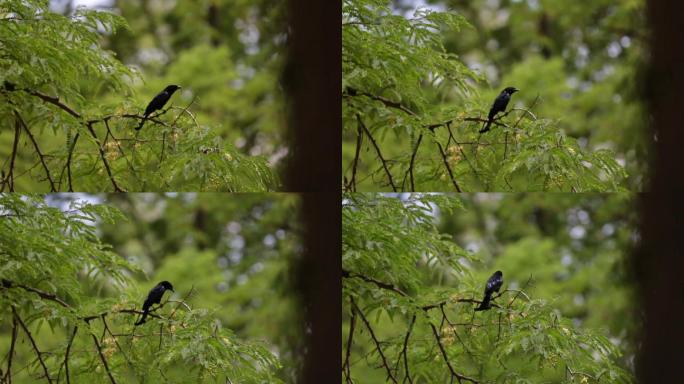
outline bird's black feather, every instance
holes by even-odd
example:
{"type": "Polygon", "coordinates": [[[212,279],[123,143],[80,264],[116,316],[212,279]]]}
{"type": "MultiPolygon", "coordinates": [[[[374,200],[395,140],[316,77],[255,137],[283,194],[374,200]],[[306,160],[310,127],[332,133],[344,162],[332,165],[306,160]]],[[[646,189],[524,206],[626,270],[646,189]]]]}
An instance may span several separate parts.
{"type": "Polygon", "coordinates": [[[490,302],[492,294],[499,291],[503,283],[503,275],[501,271],[496,271],[487,281],[486,286],[484,292],[484,297],[479,306],[474,310],[479,311],[489,309],[491,308],[490,302]]]}
{"type": "Polygon", "coordinates": [[[173,291],[173,286],[167,281],[162,281],[153,288],[150,291],[146,299],[143,304],[143,313],[142,318],[134,325],[139,325],[144,323],[149,311],[153,304],[161,304],[161,299],[165,291],[169,290],[173,291]]]}
{"type": "Polygon", "coordinates": [[[497,113],[504,112],[511,98],[512,94],[520,90],[513,87],[507,87],[498,95],[493,104],[489,112],[488,116],[488,120],[484,128],[479,131],[481,133],[487,132],[490,128],[492,122],[497,113]]]}
{"type": "Polygon", "coordinates": [[[169,85],[162,91],[153,98],[147,106],[144,113],[144,117],[141,121],[140,125],[135,130],[140,130],[145,122],[147,117],[153,112],[160,109],[164,107],[175,91],[182,87],[176,85],[169,85]]]}

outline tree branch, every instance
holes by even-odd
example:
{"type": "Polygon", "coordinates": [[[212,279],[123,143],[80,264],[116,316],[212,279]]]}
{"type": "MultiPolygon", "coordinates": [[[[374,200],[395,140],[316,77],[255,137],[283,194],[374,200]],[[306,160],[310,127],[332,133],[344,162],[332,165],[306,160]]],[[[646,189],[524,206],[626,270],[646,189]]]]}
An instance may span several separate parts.
{"type": "Polygon", "coordinates": [[[3,182],[2,191],[6,183],[9,185],[9,191],[14,193],[14,169],[16,156],[20,133],[21,133],[21,126],[18,120],[15,123],[15,134],[14,138],[12,151],[10,160],[9,171],[6,178],[3,182]]]}
{"type": "Polygon", "coordinates": [[[110,334],[110,335],[114,341],[117,347],[126,360],[129,365],[129,366],[133,367],[133,364],[124,351],[121,347],[113,333],[111,331],[106,320],[106,314],[103,314],[101,317],[104,327],[105,331],[110,334]]]}
{"type": "Polygon", "coordinates": [[[19,323],[27,335],[37,355],[39,361],[44,371],[46,379],[47,379],[48,383],[52,383],[52,379],[50,378],[49,373],[47,367],[44,362],[40,351],[37,346],[30,332],[17,313],[15,308],[16,307],[12,306],[12,310],[14,317],[19,323]]]}
{"type": "Polygon", "coordinates": [[[18,284],[12,281],[5,279],[0,280],[2,288],[12,288],[16,287],[24,289],[24,290],[38,294],[42,298],[47,299],[58,303],[62,306],[66,308],[72,308],[68,304],[61,299],[55,295],[38,289],[21,284],[18,284]]]}
{"type": "Polygon", "coordinates": [[[26,92],[30,94],[38,97],[45,101],[58,107],[77,119],[81,119],[81,115],[59,100],[59,97],[55,97],[47,95],[37,91],[26,89],[22,89],[26,92]]]}
{"type": "Polygon", "coordinates": [[[434,140],[437,145],[443,160],[443,162],[447,170],[451,180],[457,192],[461,193],[462,191],[460,187],[455,179],[447,158],[446,154],[438,140],[434,140]]]}
{"type": "Polygon", "coordinates": [[[390,171],[387,165],[386,161],[383,157],[379,147],[370,132],[365,125],[362,120],[358,113],[356,116],[359,125],[365,132],[368,136],[372,143],[375,149],[377,154],[381,161],[384,169],[388,177],[389,183],[395,193],[397,189],[395,185],[390,171]]]}
{"type": "Polygon", "coordinates": [[[422,140],[423,134],[421,133],[418,138],[414,149],[411,156],[409,167],[409,174],[410,178],[411,190],[413,192],[415,192],[414,171],[414,164],[418,149],[420,145],[422,140]]]}
{"type": "MultiPolygon", "coordinates": [[[[55,295],[32,287],[21,284],[18,284],[12,281],[3,278],[0,282],[0,287],[5,288],[5,289],[18,287],[30,292],[36,293],[42,298],[56,302],[62,306],[73,311],[73,308],[62,299],[55,295]]],[[[105,315],[117,313],[129,313],[139,315],[143,314],[143,311],[134,309],[119,309],[121,310],[108,311],[89,316],[79,317],[83,321],[87,322],[105,315]]],[[[160,316],[150,312],[148,316],[155,318],[162,318],[160,316]]]]}
{"type": "Polygon", "coordinates": [[[392,373],[388,363],[382,350],[380,343],[377,338],[370,324],[359,307],[356,304],[350,295],[350,299],[352,306],[353,310],[355,310],[359,315],[369,331],[369,333],[376,346],[376,348],[382,360],[383,364],[387,371],[387,373],[390,378],[395,384],[398,383],[392,373]]]}
{"type": "Polygon", "coordinates": [[[95,141],[98,147],[99,153],[109,178],[114,188],[114,192],[126,192],[118,186],[113,176],[103,148],[97,137],[96,133],[92,127],[91,123],[87,123],[87,127],[95,141]]]}
{"type": "Polygon", "coordinates": [[[479,382],[474,379],[460,374],[455,371],[450,362],[448,356],[439,336],[438,332],[435,326],[430,322],[429,324],[432,330],[434,336],[441,352],[444,360],[452,376],[452,377],[456,377],[460,384],[462,379],[463,380],[469,381],[476,384],[479,382]]]}
{"type": "Polygon", "coordinates": [[[360,150],[362,145],[362,141],[363,133],[362,129],[361,124],[358,124],[357,131],[357,137],[355,153],[354,159],[352,165],[352,174],[351,179],[347,187],[350,192],[356,192],[356,177],[358,162],[360,154],[360,150]]]}
{"type": "Polygon", "coordinates": [[[100,344],[98,342],[97,337],[93,334],[91,333],[93,340],[98,351],[100,357],[106,370],[110,380],[112,384],[116,384],[116,382],[110,370],[105,357],[102,352],[100,344]]]}
{"type": "Polygon", "coordinates": [[[408,295],[392,284],[383,282],[370,277],[355,273],[342,269],[342,276],[346,278],[358,278],[370,283],[374,284],[380,288],[392,291],[406,297],[408,295]]]}
{"type": "Polygon", "coordinates": [[[413,383],[413,382],[410,375],[409,367],[407,355],[407,351],[408,341],[414,325],[416,320],[416,315],[414,314],[412,318],[404,340],[403,348],[402,353],[404,357],[404,362],[406,377],[411,384],[413,383]]]}
{"type": "Polygon", "coordinates": [[[412,116],[417,116],[415,112],[412,111],[408,108],[402,105],[401,103],[390,100],[381,96],[378,96],[364,91],[360,91],[351,87],[347,87],[347,92],[343,93],[343,97],[364,96],[369,98],[380,102],[386,106],[392,108],[400,110],[403,112],[412,116]]]}
{"type": "Polygon", "coordinates": [[[19,113],[15,109],[15,115],[17,119],[21,124],[28,135],[30,139],[33,144],[36,151],[39,156],[40,161],[46,173],[47,178],[50,184],[51,192],[57,192],[54,181],[53,181],[48,167],[45,161],[44,156],[41,152],[37,142],[25,122],[21,117],[19,113]]]}
{"type": "Polygon", "coordinates": [[[70,380],[68,364],[69,355],[71,347],[78,329],[78,327],[76,324],[73,331],[70,339],[67,346],[65,354],[64,362],[66,377],[67,384],[70,384],[70,380]]]}
{"type": "Polygon", "coordinates": [[[351,349],[356,319],[356,311],[352,307],[349,331],[346,350],[345,359],[343,365],[343,370],[346,376],[346,382],[349,384],[353,384],[353,380],[351,379],[350,362],[351,349]]]}
{"type": "Polygon", "coordinates": [[[11,342],[9,351],[8,356],[7,370],[5,373],[4,379],[3,381],[11,384],[12,379],[11,370],[12,363],[13,359],[15,345],[17,337],[18,330],[17,329],[17,320],[13,316],[12,333],[11,342]]]}

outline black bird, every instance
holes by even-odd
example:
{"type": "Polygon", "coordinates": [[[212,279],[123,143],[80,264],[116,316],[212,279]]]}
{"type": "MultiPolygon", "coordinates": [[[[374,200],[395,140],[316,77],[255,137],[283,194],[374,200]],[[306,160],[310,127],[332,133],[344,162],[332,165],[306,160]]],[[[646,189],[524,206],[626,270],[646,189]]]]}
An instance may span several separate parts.
{"type": "Polygon", "coordinates": [[[155,287],[151,289],[142,307],[143,311],[142,318],[134,325],[139,325],[144,323],[147,316],[149,312],[150,307],[154,304],[160,304],[162,296],[166,290],[174,291],[172,286],[170,282],[166,281],[161,281],[163,282],[158,283],[155,287]]]}
{"type": "Polygon", "coordinates": [[[479,311],[489,309],[491,308],[490,304],[491,296],[494,292],[498,292],[501,287],[503,283],[503,275],[501,271],[496,271],[487,281],[484,293],[484,297],[479,306],[474,310],[479,311]]]}
{"type": "Polygon", "coordinates": [[[169,85],[162,91],[153,98],[147,106],[144,113],[144,117],[139,125],[135,130],[140,130],[145,122],[147,117],[153,112],[162,108],[168,101],[176,90],[180,89],[181,87],[177,85],[169,85]]]}
{"type": "Polygon", "coordinates": [[[514,87],[507,87],[498,95],[493,104],[489,112],[488,116],[488,120],[484,128],[479,131],[481,133],[487,132],[496,114],[500,112],[504,112],[508,104],[513,93],[520,91],[514,87]]]}

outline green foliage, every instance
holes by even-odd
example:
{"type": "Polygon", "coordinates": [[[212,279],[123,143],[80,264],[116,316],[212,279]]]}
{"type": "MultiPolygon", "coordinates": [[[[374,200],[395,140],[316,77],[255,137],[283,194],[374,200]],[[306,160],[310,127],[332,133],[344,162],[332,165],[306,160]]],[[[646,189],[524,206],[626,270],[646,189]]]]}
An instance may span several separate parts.
{"type": "MultiPolygon", "coordinates": [[[[257,151],[249,155],[226,141],[224,137],[197,117],[192,109],[203,101],[191,94],[175,96],[165,109],[148,121],[141,132],[133,130],[140,122],[142,109],[156,93],[168,84],[187,79],[187,75],[161,82],[144,98],[133,98],[130,84],[141,77],[119,61],[114,53],[103,48],[102,40],[128,28],[125,19],[110,12],[77,9],[70,17],[51,12],[46,1],[23,1],[11,0],[0,5],[0,38],[3,42],[0,82],[0,124],[15,129],[0,135],[4,159],[0,190],[61,191],[85,190],[92,191],[142,191],[165,190],[222,191],[264,191],[279,188],[279,183],[268,160],[257,151]],[[173,106],[174,100],[182,99],[183,107],[173,106]]],[[[230,62],[225,50],[218,50],[210,59],[220,68],[211,67],[203,83],[226,84],[228,79],[214,76],[221,71],[220,62],[230,62]]],[[[221,103],[237,95],[222,94],[221,103]]],[[[195,74],[202,71],[197,65],[204,63],[195,59],[195,74]]],[[[181,56],[178,66],[189,64],[181,56]]],[[[197,81],[197,89],[201,90],[202,81],[197,81]]],[[[186,85],[190,90],[194,84],[189,81],[186,85]]]]}
{"type": "MultiPolygon", "coordinates": [[[[475,32],[461,13],[417,9],[411,19],[393,13],[387,1],[348,0],[343,2],[343,187],[349,191],[554,191],[575,192],[624,190],[629,176],[609,145],[593,148],[578,140],[577,129],[566,134],[565,111],[575,104],[566,97],[570,86],[557,79],[564,75],[564,63],[559,59],[544,60],[533,55],[513,68],[504,85],[514,84],[523,90],[514,96],[507,113],[493,122],[491,131],[481,134],[491,104],[499,90],[480,91],[475,87],[484,77],[464,64],[444,36],[468,36],[475,32]],[[553,108],[545,107],[547,99],[553,108]]],[[[586,96],[577,100],[589,101],[586,96]]]]}
{"type": "MultiPolygon", "coordinates": [[[[475,256],[487,256],[485,252],[471,253],[453,244],[452,236],[445,233],[463,232],[469,249],[478,241],[473,229],[521,232],[526,226],[512,227],[489,216],[488,202],[498,201],[484,196],[459,198],[418,194],[391,196],[353,194],[346,195],[343,207],[343,377],[347,380],[402,382],[410,377],[412,382],[580,382],[625,383],[634,381],[632,374],[618,363],[624,349],[610,341],[603,331],[580,326],[575,320],[564,315],[557,299],[549,299],[548,284],[566,271],[554,255],[556,244],[550,239],[540,241],[532,235],[505,250],[488,272],[476,272],[473,267],[481,262],[475,256]],[[481,297],[484,282],[496,268],[504,271],[504,288],[493,299],[494,307],[488,311],[472,312],[481,297]],[[443,252],[449,250],[442,258],[434,258],[436,243],[443,252]],[[464,222],[465,228],[453,229],[452,221],[464,222]],[[452,227],[449,232],[444,232],[444,226],[452,227]],[[526,280],[518,280],[524,274],[526,280]]],[[[527,210],[532,202],[544,202],[543,198],[529,198],[519,204],[501,205],[502,210],[527,210]]],[[[610,268],[605,263],[597,270],[593,270],[595,284],[605,283],[602,274],[609,274],[610,268]]],[[[558,200],[560,210],[576,199],[558,200]]],[[[592,215],[592,220],[606,220],[592,215]]],[[[557,200],[551,195],[546,200],[557,200]]],[[[526,216],[514,216],[519,220],[526,216]]]]}
{"type": "Polygon", "coordinates": [[[415,274],[415,264],[421,262],[442,267],[444,271],[463,271],[463,267],[458,261],[460,257],[469,257],[465,252],[437,230],[432,215],[433,205],[439,203],[439,209],[449,212],[460,206],[458,201],[441,196],[433,195],[428,196],[414,195],[406,201],[398,199],[379,199],[371,194],[347,194],[342,213],[343,221],[342,239],[343,267],[355,271],[365,271],[370,276],[412,290],[419,288],[419,282],[415,274]],[[424,239],[420,244],[413,239],[424,239]]]}
{"type": "MultiPolygon", "coordinates": [[[[446,92],[450,91],[449,87],[455,85],[462,96],[468,96],[473,88],[466,81],[476,77],[456,56],[445,51],[438,31],[446,29],[455,30],[468,25],[464,18],[457,14],[434,12],[426,9],[418,10],[412,19],[407,19],[401,16],[393,15],[387,1],[381,0],[364,1],[343,0],[343,45],[342,56],[343,74],[342,85],[343,89],[350,87],[379,95],[384,95],[419,112],[427,108],[429,99],[425,97],[421,84],[427,82],[446,92]]],[[[353,117],[356,111],[348,111],[345,115],[353,117]]]]}
{"type": "Polygon", "coordinates": [[[6,194],[0,196],[0,297],[1,321],[11,329],[11,333],[2,335],[3,354],[15,362],[2,372],[13,376],[13,382],[26,382],[47,373],[53,380],[66,377],[68,369],[71,382],[105,382],[109,376],[120,382],[187,382],[188,376],[197,382],[223,382],[230,380],[249,383],[280,382],[276,375],[280,362],[263,342],[241,340],[210,311],[192,308],[187,300],[193,295],[192,287],[176,287],[182,299],[163,300],[161,306],[152,312],[152,319],[137,328],[132,325],[140,313],[140,292],[124,291],[125,286],[131,283],[131,272],[140,272],[136,266],[112,251],[110,246],[100,240],[102,224],[114,225],[122,222],[123,216],[118,210],[102,205],[81,203],[52,208],[41,197],[6,194]],[[102,299],[92,295],[94,289],[119,296],[102,299]],[[44,330],[43,324],[50,325],[50,331],[44,330]]]}

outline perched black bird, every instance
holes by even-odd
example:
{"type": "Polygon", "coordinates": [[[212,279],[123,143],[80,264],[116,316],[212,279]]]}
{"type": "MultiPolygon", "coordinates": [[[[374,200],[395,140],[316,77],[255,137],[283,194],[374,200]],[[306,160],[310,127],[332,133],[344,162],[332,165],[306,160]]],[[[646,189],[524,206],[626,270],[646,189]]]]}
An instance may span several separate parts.
{"type": "Polygon", "coordinates": [[[520,91],[513,87],[507,87],[498,95],[493,104],[489,112],[488,116],[488,120],[484,128],[479,131],[481,133],[487,132],[496,114],[500,112],[504,112],[508,104],[513,93],[520,91]]]}
{"type": "Polygon", "coordinates": [[[144,113],[144,117],[139,125],[135,130],[140,130],[145,122],[147,117],[153,112],[162,108],[168,101],[176,90],[180,89],[181,87],[177,85],[169,85],[161,92],[154,97],[147,106],[144,113]]]}
{"type": "Polygon", "coordinates": [[[162,296],[166,290],[174,291],[172,286],[170,282],[166,281],[162,281],[153,288],[152,288],[143,304],[143,313],[142,318],[134,325],[139,325],[144,323],[147,316],[149,312],[150,307],[154,304],[160,304],[162,296]]]}
{"type": "Polygon", "coordinates": [[[474,310],[479,311],[489,309],[491,308],[490,304],[491,296],[494,292],[498,292],[501,287],[503,283],[503,275],[501,271],[496,271],[487,281],[484,293],[484,297],[479,306],[474,310]]]}

